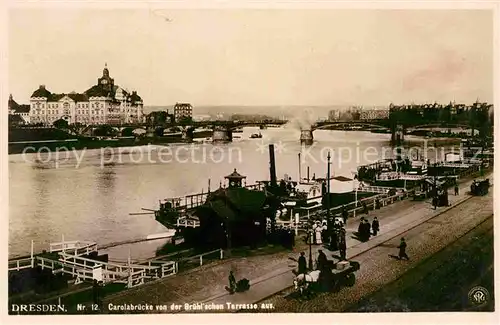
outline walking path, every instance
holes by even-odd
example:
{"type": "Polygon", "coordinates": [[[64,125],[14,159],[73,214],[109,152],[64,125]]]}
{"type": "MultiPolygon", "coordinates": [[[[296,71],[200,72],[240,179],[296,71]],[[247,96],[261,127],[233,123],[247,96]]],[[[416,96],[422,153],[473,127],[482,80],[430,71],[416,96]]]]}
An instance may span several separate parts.
{"type": "MultiPolygon", "coordinates": [[[[294,253],[285,252],[277,254],[225,260],[207,265],[193,271],[180,274],[170,278],[158,280],[105,298],[104,307],[109,303],[120,304],[148,303],[154,305],[160,305],[205,303],[224,304],[228,303],[241,304],[252,303],[263,299],[291,285],[294,277],[291,271],[297,267],[296,260],[300,254],[297,249],[294,253]],[[227,284],[228,271],[233,269],[236,279],[246,278],[250,279],[251,288],[247,292],[230,295],[224,288],[227,284]]],[[[356,239],[351,237],[353,232],[357,231],[360,217],[365,215],[358,215],[356,219],[349,219],[346,226],[347,236],[347,258],[353,258],[394,237],[451,208],[441,207],[435,210],[428,200],[424,201],[403,200],[378,210],[370,211],[368,217],[370,222],[375,215],[380,221],[380,233],[367,242],[361,243],[356,239]]],[[[472,180],[460,185],[460,194],[456,196],[450,194],[449,201],[452,206],[470,197],[468,193],[472,180]]],[[[320,247],[331,258],[338,255],[318,246],[312,248],[314,262],[320,247]]],[[[304,249],[307,257],[308,253],[305,243],[300,243],[296,246],[304,249]]],[[[156,309],[152,313],[159,313],[156,309]]]]}
{"type": "MultiPolygon", "coordinates": [[[[356,284],[352,287],[342,287],[339,292],[318,293],[313,299],[306,300],[289,297],[291,289],[265,299],[260,303],[273,304],[273,312],[341,312],[349,309],[361,299],[366,297],[396,280],[425,261],[431,264],[427,270],[421,270],[415,274],[415,278],[407,280],[411,283],[426,282],[432,281],[435,285],[432,290],[440,291],[440,286],[445,284],[438,281],[435,270],[443,266],[443,259],[434,259],[435,254],[472,230],[479,226],[493,227],[493,194],[491,190],[487,196],[473,197],[465,203],[455,207],[418,226],[395,237],[355,257],[356,261],[360,263],[360,269],[356,273],[356,284]],[[410,261],[401,261],[388,256],[397,254],[399,241],[401,236],[406,238],[408,245],[407,251],[410,261]]],[[[404,295],[397,296],[397,301],[385,301],[389,305],[396,303],[399,309],[407,310],[411,304],[404,295]]],[[[468,293],[471,287],[454,287],[462,293],[461,298],[464,304],[468,304],[468,293]]],[[[382,309],[395,311],[395,309],[382,305],[382,309]]],[[[373,301],[372,310],[377,308],[377,302],[373,301]]],[[[457,284],[453,279],[448,279],[447,283],[457,284]]],[[[485,264],[493,263],[493,260],[484,260],[485,264]]],[[[419,309],[411,311],[425,311],[419,309]]],[[[470,263],[465,260],[461,263],[470,263]]],[[[450,297],[441,297],[446,300],[450,297]]]]}

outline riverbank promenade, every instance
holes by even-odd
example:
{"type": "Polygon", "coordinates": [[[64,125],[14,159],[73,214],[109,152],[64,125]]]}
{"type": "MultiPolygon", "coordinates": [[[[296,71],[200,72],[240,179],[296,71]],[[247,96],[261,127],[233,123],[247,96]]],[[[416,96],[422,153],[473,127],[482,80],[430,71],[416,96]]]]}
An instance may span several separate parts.
{"type": "MultiPolygon", "coordinates": [[[[200,303],[211,304],[248,304],[264,300],[270,296],[292,285],[294,275],[292,271],[297,267],[296,261],[301,251],[305,252],[308,260],[308,246],[302,241],[297,240],[296,246],[293,252],[282,252],[277,254],[225,259],[169,278],[156,281],[104,298],[104,313],[109,303],[117,305],[146,303],[151,305],[192,304],[200,303]],[[245,292],[231,295],[224,289],[228,284],[228,274],[232,269],[237,280],[245,278],[250,280],[250,289],[245,292]]],[[[366,273],[368,268],[393,261],[386,255],[390,252],[397,254],[397,243],[402,235],[408,236],[408,251],[411,257],[414,250],[413,240],[424,241],[432,241],[438,238],[417,238],[423,224],[428,228],[430,220],[442,215],[461,219],[456,222],[464,228],[453,233],[459,236],[462,230],[475,227],[474,222],[462,223],[473,219],[462,217],[463,207],[469,205],[468,200],[475,200],[474,209],[482,208],[485,216],[493,211],[492,190],[488,196],[473,199],[468,193],[472,180],[460,184],[459,195],[453,195],[453,189],[450,189],[449,201],[451,206],[434,209],[429,200],[421,201],[403,200],[377,210],[371,210],[368,215],[364,214],[349,219],[346,226],[347,236],[347,258],[361,263],[360,273],[366,273]],[[360,217],[365,217],[371,222],[375,216],[380,220],[380,232],[368,241],[363,243],[354,238],[353,233],[357,231],[360,217]],[[370,260],[369,255],[382,246],[385,251],[374,260],[370,260]]],[[[338,258],[338,252],[331,252],[316,244],[312,249],[314,262],[319,248],[323,250],[331,260],[338,258]]],[[[376,280],[370,287],[371,292],[384,284],[376,280]]],[[[275,311],[285,311],[278,309],[279,301],[270,300],[275,311]]],[[[437,222],[431,226],[435,228],[446,226],[437,222]]],[[[359,279],[356,284],[348,290],[357,290],[359,279]]],[[[163,312],[181,312],[185,311],[183,306],[180,310],[163,312]]],[[[454,231],[454,227],[448,227],[450,232],[454,231]]],[[[443,246],[448,241],[439,241],[443,246]]],[[[486,176],[492,180],[492,174],[486,176]]],[[[156,314],[159,310],[153,310],[156,314]]]]}

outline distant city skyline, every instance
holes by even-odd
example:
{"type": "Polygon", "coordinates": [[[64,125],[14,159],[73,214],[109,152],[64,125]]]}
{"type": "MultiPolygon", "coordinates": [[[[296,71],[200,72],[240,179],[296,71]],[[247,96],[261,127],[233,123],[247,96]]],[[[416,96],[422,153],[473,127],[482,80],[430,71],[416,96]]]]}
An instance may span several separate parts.
{"type": "Polygon", "coordinates": [[[431,102],[446,103],[453,101],[469,104],[477,100],[493,102],[493,13],[487,10],[194,10],[174,10],[154,11],[142,9],[127,10],[47,9],[13,9],[9,15],[9,91],[18,103],[28,103],[30,95],[42,84],[57,94],[90,88],[106,62],[112,77],[119,81],[122,87],[140,93],[146,107],[172,105],[176,102],[189,102],[195,107],[268,106],[310,106],[325,107],[359,105],[367,107],[431,102]]]}

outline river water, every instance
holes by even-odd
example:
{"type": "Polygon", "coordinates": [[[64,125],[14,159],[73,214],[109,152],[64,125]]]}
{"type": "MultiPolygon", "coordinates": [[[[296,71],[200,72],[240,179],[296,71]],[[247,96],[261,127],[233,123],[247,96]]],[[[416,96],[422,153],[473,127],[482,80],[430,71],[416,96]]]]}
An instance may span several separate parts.
{"type": "MultiPolygon", "coordinates": [[[[301,148],[299,141],[300,132],[295,129],[285,127],[260,130],[256,128],[245,128],[243,133],[234,133],[234,142],[226,145],[214,145],[207,143],[188,145],[150,146],[111,149],[107,148],[69,152],[49,152],[9,155],[9,257],[29,254],[31,243],[34,239],[34,251],[48,249],[49,243],[64,240],[90,240],[101,244],[144,237],[148,235],[164,232],[165,228],[154,220],[154,215],[128,215],[132,212],[141,212],[141,208],[156,209],[160,199],[207,191],[209,178],[212,190],[219,187],[220,182],[235,169],[247,177],[247,184],[269,179],[269,162],[268,143],[275,143],[276,166],[278,179],[286,174],[294,179],[298,178],[298,153],[302,151],[302,177],[306,176],[307,166],[310,166],[310,176],[324,177],[326,173],[326,153],[332,151],[332,175],[351,177],[357,166],[393,156],[392,150],[389,146],[390,135],[360,132],[315,130],[315,144],[307,149],[301,148]],[[250,134],[262,132],[262,139],[249,139],[250,134]]],[[[107,250],[114,259],[126,259],[129,253],[134,258],[145,258],[154,256],[156,250],[164,244],[164,239],[137,244],[121,246],[107,250]]],[[[332,192],[345,191],[340,185],[332,187],[332,192]]]]}

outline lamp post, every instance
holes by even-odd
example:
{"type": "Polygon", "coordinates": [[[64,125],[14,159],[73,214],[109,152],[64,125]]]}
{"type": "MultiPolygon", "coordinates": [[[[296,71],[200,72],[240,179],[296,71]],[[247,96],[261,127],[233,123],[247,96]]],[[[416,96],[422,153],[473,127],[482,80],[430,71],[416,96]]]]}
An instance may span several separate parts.
{"type": "Polygon", "coordinates": [[[358,197],[358,186],[356,186],[357,184],[357,176],[354,172],[353,180],[353,184],[355,196],[355,206],[353,212],[353,218],[356,218],[356,213],[358,197]]]}
{"type": "Polygon", "coordinates": [[[329,150],[327,157],[327,229],[329,230],[331,229],[330,218],[330,161],[331,157],[330,152],[329,150]]]}
{"type": "Polygon", "coordinates": [[[301,154],[299,151],[298,156],[299,163],[298,170],[298,184],[301,184],[302,181],[301,176],[301,154]]]}
{"type": "Polygon", "coordinates": [[[436,174],[434,174],[433,180],[434,193],[433,204],[435,210],[437,208],[438,198],[437,184],[436,174]]]}
{"type": "Polygon", "coordinates": [[[313,270],[313,264],[312,253],[312,249],[313,231],[311,227],[309,230],[309,264],[308,266],[309,270],[313,270]]]}

